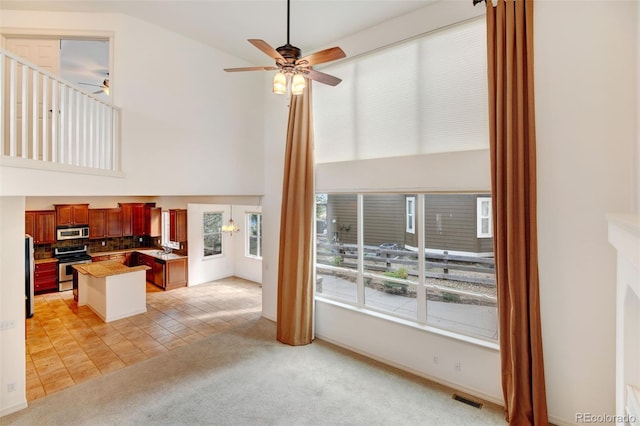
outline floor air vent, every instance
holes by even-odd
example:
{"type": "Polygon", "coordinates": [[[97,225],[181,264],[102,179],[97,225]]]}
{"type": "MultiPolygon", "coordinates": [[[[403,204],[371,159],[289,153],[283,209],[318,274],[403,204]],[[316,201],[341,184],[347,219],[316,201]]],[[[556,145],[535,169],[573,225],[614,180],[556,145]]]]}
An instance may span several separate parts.
{"type": "Polygon", "coordinates": [[[483,403],[475,401],[457,394],[453,394],[452,397],[455,400],[466,404],[476,408],[480,409],[483,407],[483,403]]]}

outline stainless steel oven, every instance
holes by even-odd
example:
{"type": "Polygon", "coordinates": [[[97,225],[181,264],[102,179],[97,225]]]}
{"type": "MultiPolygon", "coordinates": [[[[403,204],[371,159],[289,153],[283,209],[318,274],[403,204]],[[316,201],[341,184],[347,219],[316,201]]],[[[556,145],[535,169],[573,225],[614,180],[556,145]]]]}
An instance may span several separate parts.
{"type": "Polygon", "coordinates": [[[73,289],[73,265],[91,263],[91,257],[87,252],[87,246],[75,246],[71,247],[55,248],[55,256],[58,260],[58,275],[59,291],[67,291],[73,289]]]}

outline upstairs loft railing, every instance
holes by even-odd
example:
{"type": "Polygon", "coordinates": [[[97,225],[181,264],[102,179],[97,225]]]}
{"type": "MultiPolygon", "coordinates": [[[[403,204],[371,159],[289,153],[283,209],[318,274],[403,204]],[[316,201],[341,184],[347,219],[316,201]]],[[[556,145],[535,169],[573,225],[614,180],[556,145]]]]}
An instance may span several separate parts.
{"type": "Polygon", "coordinates": [[[120,109],[34,65],[5,50],[0,49],[0,153],[1,165],[76,172],[81,171],[102,174],[112,174],[121,172],[120,125],[120,109]]]}

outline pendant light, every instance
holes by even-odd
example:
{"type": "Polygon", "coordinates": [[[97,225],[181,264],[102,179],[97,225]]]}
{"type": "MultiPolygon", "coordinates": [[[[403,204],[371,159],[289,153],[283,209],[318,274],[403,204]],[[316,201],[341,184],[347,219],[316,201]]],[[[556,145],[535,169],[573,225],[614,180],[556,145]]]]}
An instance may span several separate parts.
{"type": "Polygon", "coordinates": [[[230,236],[232,236],[234,232],[238,232],[240,230],[235,224],[232,217],[233,217],[233,207],[231,204],[230,209],[230,218],[227,224],[222,226],[221,231],[224,232],[228,232],[230,236]]]}

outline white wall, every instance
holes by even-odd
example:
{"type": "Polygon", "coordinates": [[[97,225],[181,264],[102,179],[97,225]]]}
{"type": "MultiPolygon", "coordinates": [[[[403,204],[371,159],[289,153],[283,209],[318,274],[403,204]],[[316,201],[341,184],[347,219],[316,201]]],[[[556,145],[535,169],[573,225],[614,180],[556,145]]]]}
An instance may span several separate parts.
{"type": "Polygon", "coordinates": [[[249,229],[247,225],[247,214],[252,213],[261,213],[263,208],[259,205],[233,205],[233,218],[236,225],[240,228],[238,232],[233,235],[233,242],[234,276],[242,278],[259,283],[262,283],[262,260],[254,257],[248,257],[246,254],[246,246],[249,229]]]}
{"type": "MultiPolygon", "coordinates": [[[[640,0],[636,0],[636,22],[635,24],[636,38],[636,111],[640,111],[640,0]]],[[[640,120],[636,119],[636,177],[635,188],[636,212],[640,214],[640,120]]]]}
{"type": "Polygon", "coordinates": [[[226,233],[223,233],[223,247],[222,254],[204,258],[204,242],[202,237],[204,233],[203,226],[203,214],[206,212],[223,212],[223,224],[229,220],[230,209],[229,205],[202,204],[194,204],[190,203],[187,207],[188,234],[189,248],[188,246],[189,266],[189,286],[196,285],[231,276],[233,275],[234,268],[233,257],[234,238],[226,233]]]}
{"type": "Polygon", "coordinates": [[[610,212],[632,212],[638,188],[635,184],[638,109],[636,102],[638,71],[635,59],[638,55],[636,1],[543,1],[536,2],[535,23],[535,69],[538,160],[538,205],[540,284],[547,395],[550,415],[560,422],[573,423],[578,412],[614,414],[615,344],[615,250],[608,244],[606,214],[610,212]]]}
{"type": "Polygon", "coordinates": [[[255,93],[261,91],[263,80],[258,73],[224,73],[223,68],[231,63],[238,64],[238,59],[220,51],[132,17],[115,14],[64,13],[2,10],[0,25],[2,33],[14,31],[48,33],[63,31],[76,34],[94,31],[113,34],[113,50],[111,84],[113,103],[122,108],[122,153],[124,178],[111,178],[5,167],[0,168],[0,180],[11,183],[0,186],[0,195],[211,195],[249,195],[262,194],[263,160],[262,156],[263,128],[262,104],[255,102],[255,93]]]}
{"type": "Polygon", "coordinates": [[[0,331],[0,416],[5,415],[26,407],[26,394],[25,379],[26,369],[24,351],[25,325],[24,281],[24,244],[24,197],[1,197],[0,202],[0,235],[2,239],[0,243],[0,320],[4,324],[10,321],[14,326],[0,331]],[[15,391],[9,392],[9,386],[13,386],[15,391]]]}
{"type": "Polygon", "coordinates": [[[247,212],[260,212],[262,208],[258,205],[249,206],[245,205],[233,205],[233,219],[239,230],[232,235],[223,232],[223,251],[221,255],[203,258],[204,243],[202,238],[203,232],[203,213],[208,212],[223,212],[223,223],[227,223],[231,214],[231,205],[190,203],[187,205],[188,235],[189,245],[188,249],[189,263],[189,286],[196,285],[228,277],[235,276],[259,283],[262,283],[262,260],[245,256],[245,242],[247,231],[246,223],[244,219],[247,212]]]}
{"type": "Polygon", "coordinates": [[[277,317],[277,291],[280,223],[282,185],[284,162],[284,156],[286,145],[286,131],[288,115],[287,99],[282,96],[276,96],[268,89],[270,84],[265,77],[264,101],[265,129],[265,149],[264,153],[265,163],[269,166],[264,169],[265,196],[262,201],[263,213],[263,246],[262,283],[263,294],[262,303],[262,312],[263,316],[275,321],[277,317]]]}

